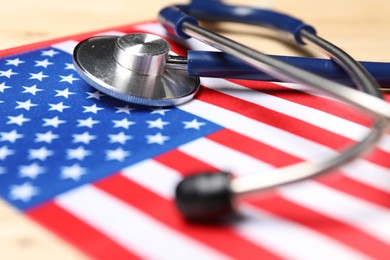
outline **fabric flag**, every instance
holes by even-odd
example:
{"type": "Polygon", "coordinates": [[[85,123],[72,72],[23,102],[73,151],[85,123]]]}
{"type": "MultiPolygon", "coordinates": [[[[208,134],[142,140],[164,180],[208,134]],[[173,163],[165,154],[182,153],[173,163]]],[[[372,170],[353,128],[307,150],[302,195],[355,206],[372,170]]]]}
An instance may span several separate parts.
{"type": "MultiPolygon", "coordinates": [[[[299,162],[336,154],[342,148],[359,140],[368,130],[371,121],[350,108],[329,98],[302,93],[297,85],[238,80],[202,79],[202,87],[194,100],[178,107],[165,109],[139,109],[105,95],[86,84],[77,74],[72,64],[72,51],[77,42],[87,35],[83,35],[2,52],[0,63],[0,196],[27,216],[33,219],[94,258],[103,259],[390,259],[390,138],[387,134],[371,154],[344,166],[326,177],[286,186],[244,201],[239,207],[242,218],[234,222],[217,225],[205,225],[186,222],[175,208],[173,195],[175,186],[183,177],[200,171],[225,170],[237,175],[253,174],[299,162]]],[[[105,34],[121,34],[131,32],[150,32],[166,37],[164,30],[154,22],[118,28],[105,34]]],[[[204,44],[191,40],[179,43],[169,39],[174,53],[185,54],[186,48],[205,48],[204,44]]]]}

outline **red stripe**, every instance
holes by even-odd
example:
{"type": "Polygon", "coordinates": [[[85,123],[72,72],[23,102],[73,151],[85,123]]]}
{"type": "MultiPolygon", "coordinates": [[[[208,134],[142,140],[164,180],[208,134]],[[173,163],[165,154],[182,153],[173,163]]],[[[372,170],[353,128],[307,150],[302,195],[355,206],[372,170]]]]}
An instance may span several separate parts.
{"type": "Polygon", "coordinates": [[[49,202],[29,210],[25,213],[33,219],[54,232],[92,257],[98,259],[141,259],[139,257],[112,241],[110,238],[63,209],[55,204],[54,202],[49,202]]]}
{"type": "MultiPolygon", "coordinates": [[[[316,126],[295,118],[290,117],[284,114],[256,105],[244,100],[224,94],[208,88],[204,87],[197,97],[197,99],[241,114],[247,117],[284,130],[312,141],[334,149],[340,149],[340,148],[355,142],[355,141],[328,131],[316,126]]],[[[386,160],[383,158],[389,158],[390,154],[377,148],[374,151],[376,155],[375,157],[371,156],[366,158],[371,161],[385,167],[390,168],[390,160],[386,160]]]]}
{"type": "Polygon", "coordinates": [[[390,245],[387,244],[355,228],[333,219],[327,217],[311,210],[294,203],[286,200],[278,196],[273,197],[256,201],[252,201],[251,204],[260,208],[271,212],[281,217],[303,225],[307,227],[341,242],[366,254],[377,259],[390,259],[390,245]]]}
{"type": "Polygon", "coordinates": [[[120,175],[115,175],[95,183],[97,187],[131,205],[138,208],[168,226],[182,233],[224,253],[238,259],[251,259],[255,256],[259,259],[279,259],[279,257],[237,235],[229,226],[219,225],[203,225],[199,224],[187,223],[176,210],[173,201],[167,200],[124,177],[120,175]]]}
{"type": "Polygon", "coordinates": [[[369,154],[365,156],[364,157],[365,160],[375,163],[384,167],[390,169],[390,155],[389,153],[384,151],[379,148],[374,148],[369,154]]]}
{"type": "Polygon", "coordinates": [[[185,174],[187,176],[191,175],[195,173],[204,172],[212,172],[218,170],[213,167],[203,162],[199,161],[184,153],[178,150],[172,150],[157,157],[153,159],[173,169],[180,166],[180,172],[185,174]]]}
{"type": "Polygon", "coordinates": [[[390,208],[390,193],[380,190],[350,178],[347,176],[341,174],[335,173],[336,174],[329,175],[324,178],[317,180],[321,183],[330,187],[349,194],[351,195],[370,202],[376,204],[385,208],[390,208]]]}

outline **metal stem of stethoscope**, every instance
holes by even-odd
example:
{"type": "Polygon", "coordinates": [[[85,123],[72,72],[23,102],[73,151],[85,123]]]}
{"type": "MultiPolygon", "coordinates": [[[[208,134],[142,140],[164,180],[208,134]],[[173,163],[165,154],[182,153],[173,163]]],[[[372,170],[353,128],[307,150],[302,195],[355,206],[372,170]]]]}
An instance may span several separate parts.
{"type": "Polygon", "coordinates": [[[232,178],[228,174],[214,175],[197,175],[182,181],[178,186],[176,192],[176,202],[180,210],[189,218],[202,219],[225,213],[232,207],[232,198],[236,199],[242,195],[257,191],[268,189],[318,176],[359,157],[370,150],[386,131],[389,123],[390,113],[390,105],[381,100],[383,95],[378,91],[378,85],[368,72],[347,54],[335,46],[308,31],[302,30],[300,34],[304,41],[310,42],[325,51],[346,70],[361,91],[354,90],[337,83],[318,76],[274,59],[222,36],[209,31],[193,23],[183,22],[182,27],[183,32],[216,48],[235,56],[260,70],[280,79],[312,86],[345,102],[373,115],[374,121],[370,132],[358,143],[348,148],[335,156],[319,161],[307,161],[278,169],[262,174],[256,174],[232,178]],[[204,187],[206,183],[210,183],[210,187],[214,188],[213,192],[204,187]],[[226,201],[230,200],[230,204],[226,201]]]}

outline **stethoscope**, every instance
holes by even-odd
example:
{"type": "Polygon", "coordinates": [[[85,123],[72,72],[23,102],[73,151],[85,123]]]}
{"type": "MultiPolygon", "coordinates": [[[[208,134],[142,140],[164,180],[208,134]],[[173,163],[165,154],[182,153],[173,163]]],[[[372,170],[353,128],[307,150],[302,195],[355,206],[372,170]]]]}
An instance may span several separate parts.
{"type": "Polygon", "coordinates": [[[370,63],[360,64],[342,50],[317,35],[315,29],[299,20],[277,12],[241,6],[226,5],[214,0],[193,0],[190,4],[167,7],[160,11],[158,19],[170,35],[182,39],[195,38],[223,52],[209,52],[189,51],[187,57],[169,55],[170,47],[169,43],[161,37],[142,33],[119,36],[101,36],[88,39],[78,44],[74,51],[74,63],[77,71],[84,80],[97,89],[113,97],[138,105],[154,107],[175,106],[191,100],[199,89],[200,83],[199,76],[221,76],[227,78],[243,78],[267,80],[277,79],[283,81],[292,82],[311,87],[311,90],[319,91],[355,107],[372,116],[373,122],[371,129],[362,140],[332,157],[313,161],[307,161],[284,167],[265,173],[236,177],[224,172],[216,173],[204,173],[186,178],[179,183],[176,190],[176,203],[179,210],[190,220],[209,220],[233,214],[237,199],[243,195],[315,177],[330,171],[364,154],[374,147],[387,130],[390,117],[390,105],[384,100],[378,83],[367,70],[372,71],[379,80],[385,83],[388,79],[389,64],[370,63]],[[294,38],[298,45],[311,44],[328,54],[332,60],[274,57],[268,56],[199,26],[197,18],[204,21],[226,21],[258,25],[272,28],[287,33],[294,38]],[[358,90],[349,87],[337,81],[328,79],[345,79],[345,71],[358,90]]]}

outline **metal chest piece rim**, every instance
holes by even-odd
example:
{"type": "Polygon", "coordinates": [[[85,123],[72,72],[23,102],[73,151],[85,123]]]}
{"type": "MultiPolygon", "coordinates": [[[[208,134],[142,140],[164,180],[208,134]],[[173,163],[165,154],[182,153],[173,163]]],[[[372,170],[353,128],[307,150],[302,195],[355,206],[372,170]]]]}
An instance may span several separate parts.
{"type": "Polygon", "coordinates": [[[170,47],[169,43],[161,37],[155,35],[142,33],[128,34],[121,36],[99,36],[87,39],[79,43],[75,48],[73,55],[73,61],[76,70],[83,79],[89,84],[100,91],[115,98],[137,105],[156,107],[176,106],[191,100],[197,92],[200,85],[200,81],[198,77],[189,77],[186,70],[166,66],[170,47]]]}

